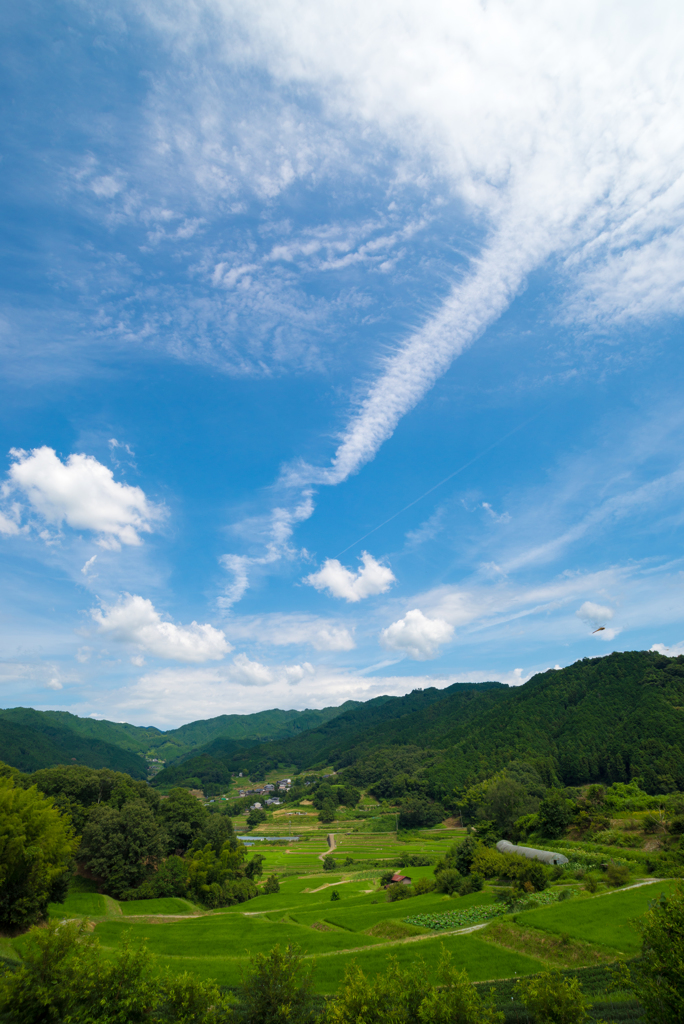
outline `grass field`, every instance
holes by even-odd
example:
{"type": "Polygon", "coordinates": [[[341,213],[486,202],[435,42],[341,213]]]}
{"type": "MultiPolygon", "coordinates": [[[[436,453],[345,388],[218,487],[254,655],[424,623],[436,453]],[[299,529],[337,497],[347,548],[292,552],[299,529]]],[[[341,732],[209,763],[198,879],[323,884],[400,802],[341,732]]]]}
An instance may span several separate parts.
{"type": "MultiPolygon", "coordinates": [[[[457,832],[447,829],[398,836],[393,832],[332,832],[337,869],[324,873],[321,857],[330,852],[326,830],[311,831],[306,838],[286,844],[255,843],[251,852],[264,855],[264,877],[275,872],[280,877],[280,893],[260,896],[237,906],[207,912],[185,900],[171,898],[120,903],[96,893],[92,882],[75,878],[66,902],[49,908],[52,916],[91,918],[105,953],[116,950],[126,932],[136,941],[145,941],[156,957],[159,970],[186,971],[227,986],[236,986],[250,955],[269,952],[275,945],[297,944],[314,967],[314,985],[317,992],[328,995],[338,987],[348,966],[356,960],[369,977],[386,969],[388,956],[434,980],[442,947],[450,951],[457,966],[464,968],[473,982],[514,979],[552,966],[593,970],[638,951],[641,941],[631,922],[645,912],[650,901],[675,886],[673,881],[588,896],[573,882],[577,895],[560,903],[501,917],[467,932],[452,927],[437,933],[405,919],[485,907],[494,903],[493,888],[455,899],[434,892],[389,904],[378,877],[405,852],[429,858],[433,864],[402,869],[412,878],[433,877],[434,863],[447,850],[457,832]],[[348,857],[361,865],[345,864],[348,857]]],[[[281,828],[281,834],[295,834],[295,828],[281,828]]]]}
{"type": "Polygon", "coordinates": [[[628,955],[635,955],[640,949],[640,938],[632,922],[645,913],[651,901],[658,898],[661,892],[670,893],[676,882],[660,882],[625,890],[614,891],[579,901],[569,901],[538,910],[524,912],[516,915],[517,922],[557,934],[565,934],[573,938],[602,945],[628,955]]]}

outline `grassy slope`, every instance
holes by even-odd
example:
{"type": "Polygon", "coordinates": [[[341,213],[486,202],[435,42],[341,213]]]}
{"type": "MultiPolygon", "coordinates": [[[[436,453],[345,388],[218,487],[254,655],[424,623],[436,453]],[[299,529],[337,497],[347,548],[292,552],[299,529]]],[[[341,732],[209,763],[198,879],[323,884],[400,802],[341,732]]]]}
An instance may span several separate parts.
{"type": "Polygon", "coordinates": [[[528,925],[557,934],[565,934],[573,938],[599,944],[631,956],[636,955],[642,943],[632,922],[646,911],[650,902],[658,898],[661,892],[669,893],[677,884],[673,882],[654,883],[622,891],[613,891],[578,902],[570,901],[538,910],[519,913],[516,920],[522,925],[528,925]]]}

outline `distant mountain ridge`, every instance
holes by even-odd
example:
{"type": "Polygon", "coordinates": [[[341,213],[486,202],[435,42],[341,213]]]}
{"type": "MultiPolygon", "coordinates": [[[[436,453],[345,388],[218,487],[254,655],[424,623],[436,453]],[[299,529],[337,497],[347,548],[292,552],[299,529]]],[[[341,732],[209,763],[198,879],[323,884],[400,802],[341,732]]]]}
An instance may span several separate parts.
{"type": "Polygon", "coordinates": [[[254,779],[281,765],[300,770],[330,765],[343,769],[356,784],[367,785],[391,773],[421,773],[427,792],[437,797],[495,772],[515,760],[533,761],[544,774],[572,786],[595,781],[626,781],[639,777],[650,793],[684,790],[684,656],[670,658],[645,650],[583,659],[565,668],[540,673],[521,686],[508,687],[500,683],[462,684],[413,692],[401,698],[387,697],[373,699],[300,736],[246,748],[218,738],[162,771],[154,782],[161,787],[191,776],[201,781],[222,782],[237,770],[248,771],[254,779]]]}
{"type": "Polygon", "coordinates": [[[194,749],[221,737],[237,746],[246,743],[286,739],[325,723],[340,714],[357,706],[358,702],[348,701],[339,707],[284,711],[277,709],[246,715],[224,715],[205,720],[199,720],[168,731],[91,718],[82,718],[66,711],[41,711],[22,707],[0,710],[0,758],[26,773],[60,764],[80,763],[95,768],[108,767],[140,779],[147,778],[146,754],[170,761],[189,754],[194,749]]]}

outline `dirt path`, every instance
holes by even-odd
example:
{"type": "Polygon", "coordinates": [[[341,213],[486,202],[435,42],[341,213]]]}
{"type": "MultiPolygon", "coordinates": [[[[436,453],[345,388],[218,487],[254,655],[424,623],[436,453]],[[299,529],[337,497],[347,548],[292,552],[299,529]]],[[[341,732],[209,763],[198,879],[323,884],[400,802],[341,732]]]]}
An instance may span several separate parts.
{"type": "Polygon", "coordinates": [[[323,861],[325,857],[332,853],[336,849],[335,834],[328,834],[327,837],[328,847],[329,847],[328,851],[317,856],[319,860],[323,861]]]}

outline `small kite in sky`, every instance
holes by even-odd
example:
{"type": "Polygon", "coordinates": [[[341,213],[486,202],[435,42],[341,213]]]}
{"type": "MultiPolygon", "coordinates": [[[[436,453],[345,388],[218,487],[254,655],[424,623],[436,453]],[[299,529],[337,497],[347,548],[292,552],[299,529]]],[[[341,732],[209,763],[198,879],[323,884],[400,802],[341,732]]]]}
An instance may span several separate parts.
{"type": "Polygon", "coordinates": [[[605,630],[606,627],[602,626],[600,627],[599,627],[593,631],[592,630],[592,635],[597,632],[605,630]]]}

